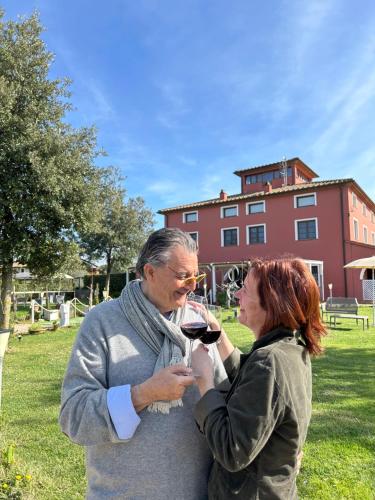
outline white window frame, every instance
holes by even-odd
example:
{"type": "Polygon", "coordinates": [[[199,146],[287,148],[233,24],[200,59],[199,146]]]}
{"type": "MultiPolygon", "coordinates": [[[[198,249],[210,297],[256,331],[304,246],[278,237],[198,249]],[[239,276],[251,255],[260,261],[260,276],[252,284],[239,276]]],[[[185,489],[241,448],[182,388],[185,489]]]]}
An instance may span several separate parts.
{"type": "Polygon", "coordinates": [[[262,201],[250,202],[246,203],[246,215],[254,215],[267,212],[266,211],[266,205],[265,200],[260,200],[262,201]],[[249,211],[249,206],[252,205],[256,205],[259,204],[263,204],[263,212],[259,212],[251,213],[249,211]]]}
{"type": "Polygon", "coordinates": [[[363,203],[362,206],[362,212],[363,216],[367,217],[367,207],[365,203],[363,203]]]}
{"type": "Polygon", "coordinates": [[[246,243],[247,245],[251,245],[266,244],[267,242],[266,225],[265,223],[262,223],[258,224],[246,225],[246,243]],[[254,227],[260,227],[258,226],[263,226],[264,230],[264,242],[260,243],[250,243],[249,232],[249,228],[254,227]]]}
{"type": "Polygon", "coordinates": [[[359,223],[358,219],[357,219],[353,217],[353,238],[355,241],[359,241],[359,223]],[[356,228],[357,226],[357,230],[356,232],[356,228]],[[357,236],[356,234],[357,231],[357,236]]]}
{"type": "Polygon", "coordinates": [[[367,244],[368,244],[368,227],[364,225],[363,228],[363,242],[367,244]]]}
{"type": "Polygon", "coordinates": [[[198,245],[199,241],[199,232],[197,231],[193,231],[188,233],[191,237],[192,234],[196,234],[196,240],[195,240],[198,245]]]}
{"type": "Polygon", "coordinates": [[[187,212],[183,212],[182,219],[183,223],[187,223],[187,224],[195,222],[198,222],[199,218],[198,211],[191,211],[187,212]],[[196,214],[196,221],[186,221],[186,215],[194,213],[196,214]]]}
{"type": "Polygon", "coordinates": [[[224,231],[227,230],[231,230],[235,229],[237,232],[237,245],[238,247],[240,243],[239,236],[239,228],[238,226],[236,227],[229,227],[221,228],[221,247],[225,248],[229,248],[236,245],[224,246],[224,231]]]}
{"type": "Polygon", "coordinates": [[[220,209],[220,214],[222,219],[225,218],[237,217],[238,215],[238,204],[236,205],[229,205],[221,206],[220,209]],[[225,209],[229,209],[230,208],[235,208],[236,210],[236,215],[232,216],[226,216],[224,215],[225,209]]]}
{"type": "Polygon", "coordinates": [[[352,204],[353,208],[357,208],[357,197],[355,193],[353,191],[352,194],[352,204]]]}
{"type": "Polygon", "coordinates": [[[316,232],[316,236],[315,240],[319,239],[318,222],[318,218],[316,217],[309,217],[311,218],[298,219],[294,220],[295,230],[295,241],[311,241],[310,239],[304,240],[299,240],[298,237],[298,222],[302,222],[314,220],[315,222],[316,232]]]}
{"type": "Polygon", "coordinates": [[[305,208],[311,206],[316,206],[317,204],[317,197],[316,192],[312,192],[314,193],[307,193],[298,195],[294,195],[294,208],[305,208]],[[308,196],[313,196],[314,198],[314,202],[312,205],[308,205],[305,207],[298,207],[297,203],[297,199],[300,198],[306,197],[308,196]]]}

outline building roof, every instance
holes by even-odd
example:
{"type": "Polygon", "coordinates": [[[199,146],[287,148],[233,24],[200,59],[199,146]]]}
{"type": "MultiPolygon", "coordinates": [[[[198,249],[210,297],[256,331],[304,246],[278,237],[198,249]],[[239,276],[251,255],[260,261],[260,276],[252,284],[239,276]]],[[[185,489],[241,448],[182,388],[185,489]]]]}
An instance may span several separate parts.
{"type": "Polygon", "coordinates": [[[375,209],[375,204],[354,180],[354,179],[349,178],[347,179],[340,179],[323,181],[319,181],[290,185],[278,188],[274,188],[269,192],[262,191],[251,193],[228,195],[227,199],[225,200],[218,198],[187,204],[159,210],[158,214],[167,214],[175,211],[186,210],[213,205],[222,205],[237,201],[247,200],[251,201],[252,200],[256,201],[259,198],[263,198],[287,193],[305,191],[333,185],[341,185],[351,183],[355,185],[356,189],[369,203],[375,209]]]}
{"type": "MultiPolygon", "coordinates": [[[[235,171],[234,174],[240,176],[240,177],[246,173],[256,173],[260,171],[275,169],[276,167],[281,168],[282,162],[279,161],[274,163],[262,165],[261,166],[249,167],[245,169],[235,171]]],[[[300,167],[304,170],[306,174],[313,178],[319,177],[319,175],[315,172],[303,162],[299,157],[295,157],[290,159],[285,160],[288,166],[292,166],[296,162],[298,162],[300,167]]]]}

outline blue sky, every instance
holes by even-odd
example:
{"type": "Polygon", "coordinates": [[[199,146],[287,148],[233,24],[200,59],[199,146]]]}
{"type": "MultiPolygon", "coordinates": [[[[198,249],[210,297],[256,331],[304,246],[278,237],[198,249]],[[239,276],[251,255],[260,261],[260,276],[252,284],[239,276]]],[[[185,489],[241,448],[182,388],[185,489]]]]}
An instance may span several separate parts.
{"type": "MultiPolygon", "coordinates": [[[[239,178],[232,171],[298,156],[319,174],[321,180],[351,177],[375,200],[375,2],[371,0],[286,0],[236,0],[232,2],[221,0],[106,0],[0,0],[8,18],[38,10],[46,31],[43,36],[49,49],[56,54],[52,75],[73,78],[72,101],[77,110],[67,118],[75,126],[96,124],[98,131],[98,142],[109,154],[99,163],[117,165],[126,177],[125,185],[130,196],[141,195],[152,210],[217,197],[221,187],[231,195],[240,192],[239,178]]],[[[163,217],[157,216],[157,226],[163,225],[163,217]]]]}

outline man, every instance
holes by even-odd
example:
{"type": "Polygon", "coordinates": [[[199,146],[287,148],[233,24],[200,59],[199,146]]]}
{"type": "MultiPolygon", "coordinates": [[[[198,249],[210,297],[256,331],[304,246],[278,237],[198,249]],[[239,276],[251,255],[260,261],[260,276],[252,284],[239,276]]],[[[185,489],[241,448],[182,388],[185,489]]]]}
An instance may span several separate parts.
{"type": "MultiPolygon", "coordinates": [[[[96,306],[86,317],[77,336],[63,385],[60,424],[63,431],[74,442],[85,446],[88,487],[87,497],[91,500],[107,499],[198,500],[207,498],[207,482],[211,459],[208,448],[193,419],[192,409],[199,396],[194,377],[184,363],[187,341],[178,327],[181,307],[185,302],[187,294],[195,289],[199,276],[196,244],[188,234],[176,229],[161,229],[151,235],[142,249],[136,268],[142,279],[127,284],[119,298],[96,306]]],[[[216,384],[227,378],[215,344],[210,348],[214,359],[216,384]]]]}

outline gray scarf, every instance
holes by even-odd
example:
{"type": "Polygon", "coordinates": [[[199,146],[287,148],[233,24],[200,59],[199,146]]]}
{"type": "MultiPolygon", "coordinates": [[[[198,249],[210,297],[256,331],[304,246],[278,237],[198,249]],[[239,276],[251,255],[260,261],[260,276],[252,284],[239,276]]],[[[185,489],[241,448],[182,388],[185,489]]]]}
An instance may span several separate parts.
{"type": "MultiPolygon", "coordinates": [[[[119,300],[122,309],[127,319],[145,343],[158,355],[154,369],[154,374],[165,367],[176,364],[181,363],[185,354],[185,349],[186,341],[178,325],[181,317],[181,309],[173,312],[170,320],[166,319],[154,305],[146,298],[141,289],[141,280],[135,280],[128,283],[122,292],[119,300]],[[161,333],[164,339],[159,338],[161,333]]],[[[170,407],[182,406],[182,399],[170,401],[157,401],[148,406],[148,411],[154,412],[169,413],[170,407]]]]}

